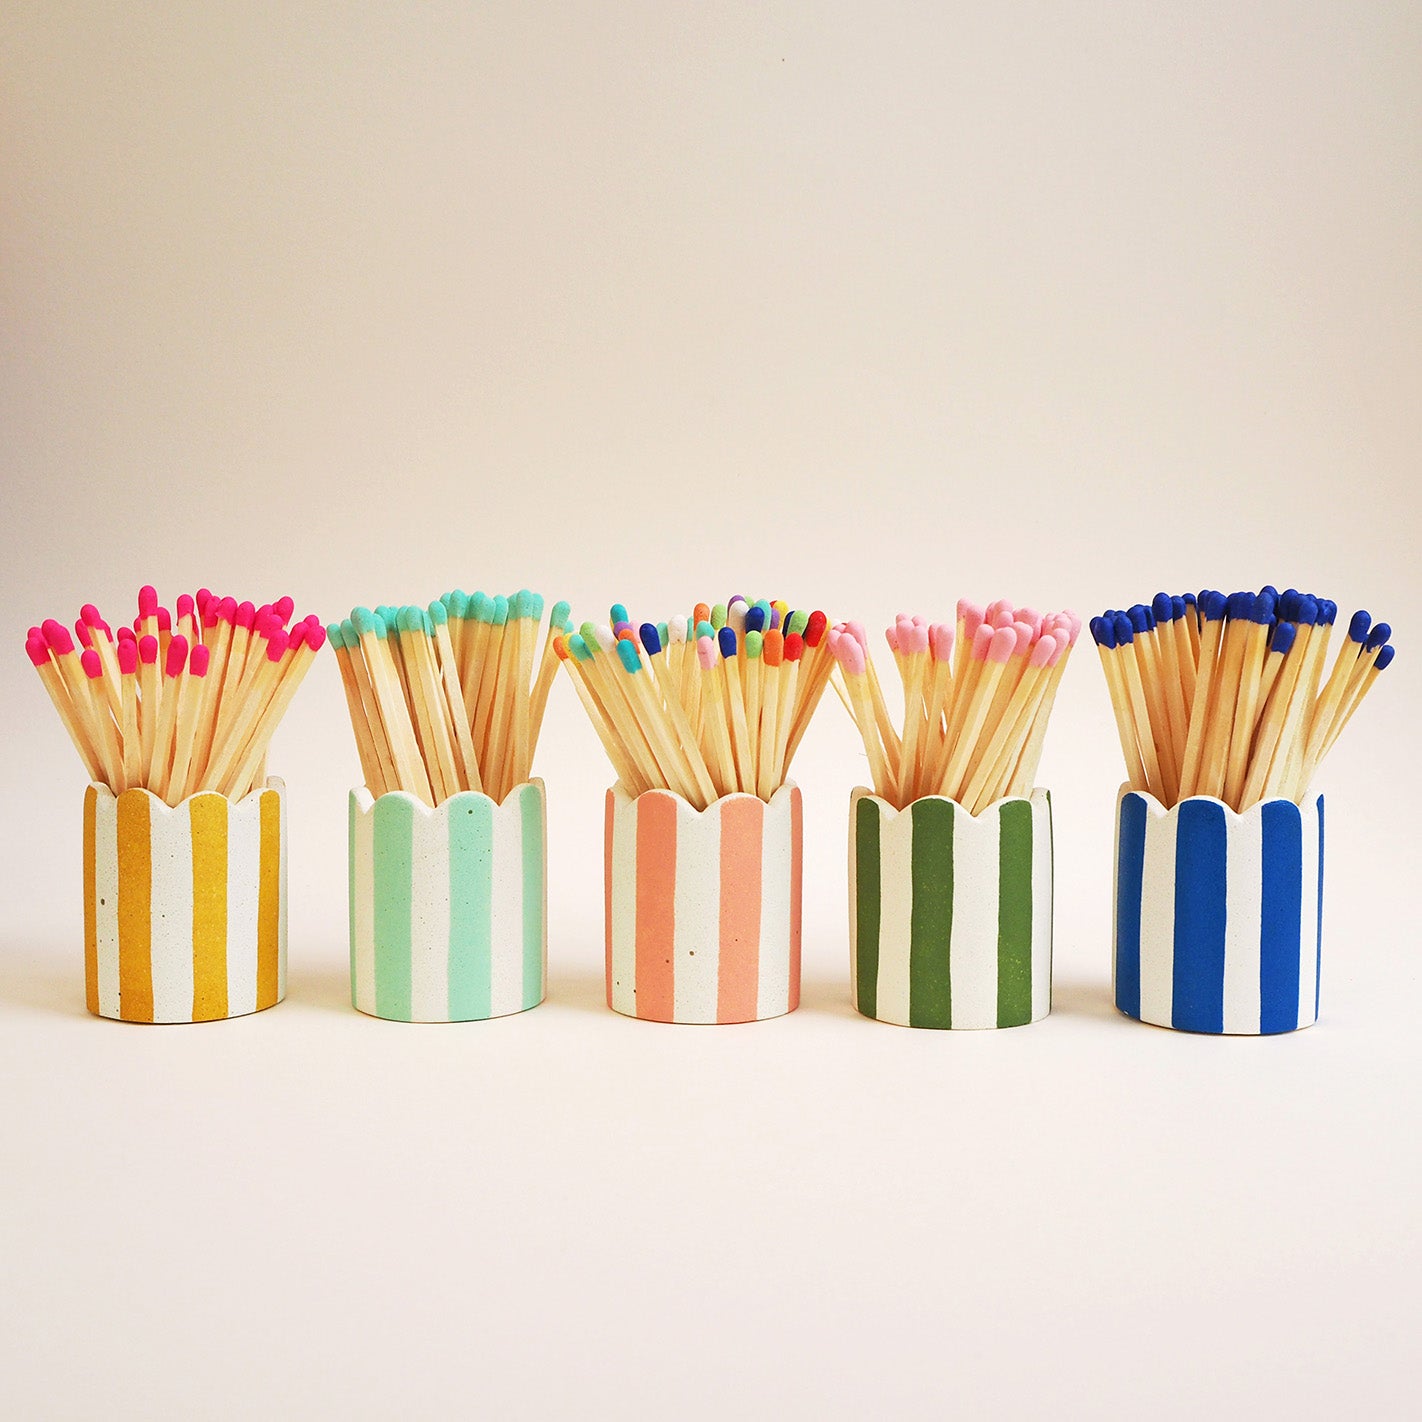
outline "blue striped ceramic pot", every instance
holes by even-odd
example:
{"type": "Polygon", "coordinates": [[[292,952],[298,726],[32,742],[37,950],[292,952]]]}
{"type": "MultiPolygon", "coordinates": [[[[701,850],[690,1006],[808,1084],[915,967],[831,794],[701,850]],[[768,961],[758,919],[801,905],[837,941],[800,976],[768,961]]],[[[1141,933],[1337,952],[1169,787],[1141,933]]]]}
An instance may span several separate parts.
{"type": "Polygon", "coordinates": [[[1118,1010],[1141,1021],[1188,1031],[1218,1034],[1276,1034],[1311,1025],[1317,1018],[1323,891],[1324,800],[1321,795],[1301,806],[1287,799],[1265,800],[1241,814],[1213,797],[1190,797],[1167,811],[1153,796],[1123,787],[1119,798],[1115,860],[1114,992],[1118,1010]]]}
{"type": "Polygon", "coordinates": [[[374,798],[364,787],[351,791],[349,812],[351,985],[353,1005],[362,1012],[391,1020],[421,1022],[475,1021],[521,1012],[543,1001],[546,981],[546,808],[543,781],[535,779],[513,789],[500,805],[482,793],[460,792],[433,810],[408,792],[393,792],[374,798]]]}
{"type": "Polygon", "coordinates": [[[849,850],[851,963],[855,1005],[864,1016],[899,1025],[945,1029],[981,1029],[1025,1025],[1049,1014],[1051,997],[1053,854],[1050,796],[1045,790],[997,801],[975,816],[946,796],[926,796],[899,810],[861,786],[851,798],[849,850]]]}

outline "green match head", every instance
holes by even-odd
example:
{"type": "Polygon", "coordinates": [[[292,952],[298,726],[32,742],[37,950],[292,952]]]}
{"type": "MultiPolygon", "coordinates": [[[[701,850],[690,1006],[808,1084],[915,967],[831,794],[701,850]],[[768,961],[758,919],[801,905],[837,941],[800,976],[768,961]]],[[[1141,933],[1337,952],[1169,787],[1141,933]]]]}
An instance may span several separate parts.
{"type": "Polygon", "coordinates": [[[752,660],[758,659],[762,656],[763,644],[763,633],[752,631],[745,634],[744,641],[747,657],[752,660]]]}
{"type": "Polygon", "coordinates": [[[727,613],[726,603],[717,603],[711,609],[711,625],[717,632],[726,625],[727,613]]]}
{"type": "Polygon", "coordinates": [[[791,613],[786,631],[786,635],[793,633],[803,635],[809,619],[809,613],[802,610],[796,610],[791,613]]]}
{"type": "Polygon", "coordinates": [[[346,646],[340,623],[327,624],[326,630],[327,638],[333,649],[341,649],[346,646]]]}

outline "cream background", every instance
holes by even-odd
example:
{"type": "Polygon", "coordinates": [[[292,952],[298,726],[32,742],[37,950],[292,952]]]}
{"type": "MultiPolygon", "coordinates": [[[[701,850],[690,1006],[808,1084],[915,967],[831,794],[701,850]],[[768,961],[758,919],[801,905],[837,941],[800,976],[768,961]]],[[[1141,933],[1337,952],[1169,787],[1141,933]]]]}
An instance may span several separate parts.
{"type": "Polygon", "coordinates": [[[1422,16],[1414,5],[238,4],[115,6],[12,0],[0,22],[4,718],[0,1090],[0,1397],[9,1416],[885,1416],[946,1406],[969,1415],[1398,1415],[1409,1407],[1419,1294],[1414,749],[1422,331],[1422,16]],[[960,594],[1098,611],[1168,588],[1297,583],[1394,621],[1402,655],[1322,775],[1330,801],[1322,1024],[1284,1041],[1206,1041],[1127,1024],[1108,1004],[1110,833],[1119,757],[1095,652],[1081,648],[1064,687],[1043,771],[1058,813],[1057,1012],[1030,1030],[950,1038],[864,1023],[848,1010],[843,834],[857,742],[832,699],[801,753],[808,839],[805,1008],[779,1023],[703,1032],[624,1022],[600,1007],[602,755],[572,696],[559,686],[539,763],[551,796],[551,1001],[530,1016],[429,1030],[368,1022],[347,1006],[344,797],[356,764],[333,661],[312,672],[272,757],[291,787],[291,993],[278,1011],[221,1026],[143,1031],[83,1014],[79,861],[81,772],[20,651],[24,626],[92,599],[116,617],[150,579],[167,600],[200,584],[335,616],[355,603],[531,585],[594,616],[616,597],[646,616],[737,592],[785,596],[878,626],[900,608],[945,615],[960,594]]]}

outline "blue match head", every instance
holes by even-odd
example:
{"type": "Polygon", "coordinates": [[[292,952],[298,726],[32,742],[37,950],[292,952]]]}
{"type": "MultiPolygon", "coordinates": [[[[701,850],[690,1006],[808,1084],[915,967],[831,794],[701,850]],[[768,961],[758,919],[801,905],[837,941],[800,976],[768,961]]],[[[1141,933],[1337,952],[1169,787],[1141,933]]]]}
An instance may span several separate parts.
{"type": "Polygon", "coordinates": [[[1395,654],[1395,647],[1390,643],[1381,647],[1373,667],[1378,671],[1385,670],[1391,663],[1395,654]]]}
{"type": "Polygon", "coordinates": [[[1276,591],[1266,586],[1255,598],[1253,621],[1260,623],[1272,623],[1276,613],[1278,596],[1276,591]]]}
{"type": "Polygon", "coordinates": [[[571,609],[568,601],[560,600],[554,604],[550,616],[550,626],[554,631],[565,632],[571,625],[571,609]]]}
{"type": "Polygon", "coordinates": [[[1281,654],[1286,654],[1291,650],[1296,638],[1296,624],[1288,621],[1280,621],[1275,624],[1271,635],[1269,650],[1281,654]]]}
{"type": "Polygon", "coordinates": [[[1389,624],[1381,622],[1373,626],[1366,639],[1364,647],[1365,651],[1374,651],[1386,645],[1390,639],[1391,631],[1389,624]]]}
{"type": "Polygon", "coordinates": [[[610,625],[614,626],[620,622],[629,622],[629,615],[625,605],[619,603],[615,603],[610,607],[609,618],[610,625]]]}
{"type": "Polygon", "coordinates": [[[737,638],[734,629],[723,626],[718,630],[718,645],[723,659],[737,656],[737,638]]]}
{"type": "Polygon", "coordinates": [[[1157,624],[1172,622],[1176,616],[1173,599],[1162,591],[1154,596],[1151,606],[1151,610],[1157,624]]]}
{"type": "Polygon", "coordinates": [[[717,631],[709,621],[703,621],[696,624],[695,631],[695,640],[698,641],[703,637],[710,637],[715,638],[717,631]]]}
{"type": "Polygon", "coordinates": [[[566,638],[566,645],[570,655],[580,662],[591,660],[591,654],[585,640],[582,635],[575,633],[566,638]]]}
{"type": "Polygon", "coordinates": [[[1296,618],[1294,620],[1302,625],[1311,626],[1316,625],[1318,621],[1319,611],[1318,599],[1310,595],[1300,595],[1296,618]]]}
{"type": "Polygon", "coordinates": [[[1193,610],[1198,607],[1198,600],[1194,593],[1188,592],[1180,596],[1181,600],[1186,607],[1193,610]]]}
{"type": "Polygon", "coordinates": [[[1361,644],[1365,642],[1368,636],[1371,623],[1370,614],[1364,610],[1359,610],[1353,614],[1348,627],[1348,636],[1351,641],[1361,644]]]}
{"type": "Polygon", "coordinates": [[[1132,621],[1127,612],[1116,612],[1111,615],[1112,631],[1116,646],[1130,645],[1134,638],[1134,631],[1132,621]]]}
{"type": "Polygon", "coordinates": [[[1097,645],[1109,650],[1116,646],[1110,620],[1106,617],[1098,616],[1090,619],[1089,628],[1092,636],[1097,645]]]}
{"type": "Polygon", "coordinates": [[[435,601],[430,604],[428,610],[428,618],[435,627],[446,625],[448,620],[448,609],[442,601],[435,601]]]}
{"type": "Polygon", "coordinates": [[[725,627],[727,618],[727,605],[723,603],[718,603],[712,606],[711,615],[711,624],[718,632],[725,627]]]}
{"type": "Polygon", "coordinates": [[[1230,621],[1251,620],[1254,612],[1256,600],[1253,592],[1241,591],[1230,594],[1227,602],[1226,615],[1230,621]]]}
{"type": "Polygon", "coordinates": [[[639,629],[639,635],[643,646],[649,656],[655,656],[660,653],[663,643],[656,626],[650,623],[643,623],[639,629]]]}
{"type": "Polygon", "coordinates": [[[616,647],[617,653],[625,669],[629,672],[638,672],[641,668],[641,661],[637,646],[630,638],[624,638],[617,642],[616,647]]]}
{"type": "Polygon", "coordinates": [[[1219,621],[1224,617],[1228,602],[1226,595],[1221,592],[1213,590],[1207,590],[1200,595],[1199,607],[1201,615],[1205,621],[1219,621]]]}
{"type": "Polygon", "coordinates": [[[1268,595],[1276,605],[1280,595],[1278,589],[1272,585],[1266,585],[1260,591],[1259,595],[1262,596],[1268,595]]]}
{"type": "Polygon", "coordinates": [[[745,616],[745,631],[748,633],[764,631],[766,626],[766,614],[764,609],[758,604],[747,608],[745,616]]]}
{"type": "Polygon", "coordinates": [[[1135,604],[1126,613],[1129,620],[1133,633],[1140,634],[1152,630],[1155,625],[1154,619],[1150,609],[1141,604],[1135,604]]]}
{"type": "Polygon", "coordinates": [[[1338,606],[1335,601],[1325,598],[1319,598],[1319,624],[1331,627],[1336,621],[1338,610],[1338,606]]]}
{"type": "Polygon", "coordinates": [[[1292,622],[1298,621],[1298,611],[1301,600],[1300,595],[1295,589],[1290,588],[1279,594],[1276,611],[1280,620],[1292,622]]]}
{"type": "Polygon", "coordinates": [[[493,598],[492,610],[490,620],[496,627],[506,625],[509,612],[509,599],[503,595],[498,595],[493,598]]]}
{"type": "Polygon", "coordinates": [[[374,632],[374,614],[366,607],[357,607],[352,610],[351,621],[358,636],[374,632]]]}
{"type": "Polygon", "coordinates": [[[1187,605],[1185,600],[1182,596],[1176,595],[1171,597],[1172,611],[1172,620],[1180,620],[1185,617],[1187,610],[1187,605]]]}

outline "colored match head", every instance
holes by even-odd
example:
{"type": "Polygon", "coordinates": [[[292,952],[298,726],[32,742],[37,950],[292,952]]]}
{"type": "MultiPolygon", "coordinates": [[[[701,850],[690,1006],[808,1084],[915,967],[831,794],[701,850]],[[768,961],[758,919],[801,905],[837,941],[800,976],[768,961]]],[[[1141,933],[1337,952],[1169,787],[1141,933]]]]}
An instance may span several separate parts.
{"type": "Polygon", "coordinates": [[[987,653],[988,660],[993,663],[1004,664],[1011,658],[1018,644],[1018,634],[1013,626],[993,630],[987,653]]]}
{"type": "Polygon", "coordinates": [[[1371,624],[1370,614],[1364,610],[1356,611],[1350,620],[1347,634],[1349,639],[1356,643],[1362,644],[1366,642],[1371,624]]]}
{"type": "Polygon", "coordinates": [[[1388,643],[1391,633],[1390,625],[1384,622],[1380,622],[1372,627],[1364,643],[1364,650],[1369,652],[1377,650],[1388,643]]]}
{"type": "Polygon", "coordinates": [[[195,606],[194,599],[189,595],[185,593],[179,595],[176,602],[176,614],[179,620],[185,617],[193,617],[195,613],[195,606]]]}
{"type": "Polygon", "coordinates": [[[120,672],[124,675],[132,675],[136,673],[139,660],[138,644],[136,640],[126,640],[119,643],[117,649],[117,660],[120,672]]]}
{"type": "Polygon", "coordinates": [[[850,631],[837,629],[831,635],[831,652],[847,675],[861,675],[865,672],[866,664],[865,650],[850,631]]]}
{"type": "Polygon", "coordinates": [[[138,610],[140,618],[147,618],[156,616],[158,609],[158,597],[155,588],[150,585],[146,585],[140,588],[138,595],[138,610]]]}
{"type": "Polygon", "coordinates": [[[718,630],[718,644],[722,657],[727,659],[736,657],[738,649],[738,641],[735,631],[731,627],[723,626],[718,630]]]}
{"type": "Polygon", "coordinates": [[[294,600],[288,595],[282,595],[272,606],[272,611],[276,614],[283,624],[289,621],[294,612],[294,600]]]}
{"type": "Polygon", "coordinates": [[[811,648],[818,648],[825,635],[828,625],[826,614],[819,610],[810,612],[803,636],[805,644],[811,648]]]}
{"type": "Polygon", "coordinates": [[[712,607],[709,619],[713,627],[718,633],[726,625],[727,615],[727,608],[725,604],[719,603],[712,607]]]}
{"type": "Polygon", "coordinates": [[[1198,606],[1201,616],[1207,621],[1219,621],[1224,617],[1228,602],[1226,595],[1221,592],[1213,590],[1207,590],[1201,593],[1198,606]]]}
{"type": "Polygon", "coordinates": [[[42,633],[49,647],[59,656],[64,656],[74,652],[74,641],[68,630],[55,619],[46,619],[42,625],[42,633]]]}
{"type": "Polygon", "coordinates": [[[302,625],[306,627],[305,642],[311,652],[318,652],[327,639],[327,629],[318,622],[314,624],[308,621],[302,625]]]}
{"type": "Polygon", "coordinates": [[[32,634],[26,638],[25,650],[29,658],[36,667],[42,667],[49,662],[49,649],[42,635],[36,635],[32,634]]]}
{"type": "Polygon", "coordinates": [[[1297,630],[1295,623],[1287,621],[1279,621],[1274,625],[1270,638],[1269,650],[1283,655],[1288,653],[1294,644],[1297,630]]]}
{"type": "Polygon", "coordinates": [[[799,633],[792,631],[784,636],[784,656],[786,661],[793,663],[800,661],[803,655],[805,645],[803,638],[799,633]]]}
{"type": "Polygon", "coordinates": [[[1395,654],[1395,647],[1389,643],[1381,647],[1374,663],[1374,669],[1379,672],[1385,670],[1391,663],[1395,654]]]}
{"type": "Polygon", "coordinates": [[[236,606],[234,618],[236,627],[249,631],[253,628],[256,610],[254,604],[249,601],[244,601],[236,606]]]}
{"type": "Polygon", "coordinates": [[[176,634],[171,639],[168,646],[165,665],[165,675],[170,678],[178,676],[185,669],[188,653],[188,640],[183,634],[176,634]]]}
{"type": "Polygon", "coordinates": [[[550,614],[550,627],[560,632],[565,632],[571,625],[571,611],[570,604],[564,600],[559,600],[554,604],[550,614]]]}
{"type": "Polygon", "coordinates": [[[791,634],[798,634],[803,638],[811,614],[803,610],[794,610],[790,615],[785,625],[787,636],[791,634]]]}
{"type": "Polygon", "coordinates": [[[984,620],[978,626],[972,638],[971,653],[974,660],[983,661],[987,659],[997,630],[992,627],[990,621],[984,620]]]}
{"type": "Polygon", "coordinates": [[[955,638],[955,629],[952,623],[936,623],[929,628],[929,641],[934,661],[945,662],[950,661],[955,638]]]}
{"type": "Polygon", "coordinates": [[[703,670],[711,670],[715,665],[718,658],[718,652],[715,640],[709,635],[697,637],[697,653],[699,664],[703,670]]]}
{"type": "Polygon", "coordinates": [[[641,670],[642,664],[636,644],[629,639],[622,639],[617,642],[617,653],[624,669],[630,672],[636,672],[641,670]]]}
{"type": "Polygon", "coordinates": [[[614,603],[609,610],[609,622],[615,626],[620,623],[629,623],[630,619],[627,608],[622,603],[614,603]]]}
{"type": "Polygon", "coordinates": [[[645,623],[640,626],[639,633],[643,646],[649,656],[655,656],[661,653],[662,647],[662,641],[657,627],[650,623],[645,623]]]}
{"type": "Polygon", "coordinates": [[[1157,624],[1172,622],[1176,614],[1173,599],[1167,594],[1159,591],[1152,600],[1151,610],[1157,624]]]}
{"type": "Polygon", "coordinates": [[[150,633],[139,638],[137,643],[140,660],[144,665],[153,665],[157,662],[159,646],[157,637],[150,633]]]}
{"type": "Polygon", "coordinates": [[[188,669],[191,675],[202,677],[206,675],[209,666],[211,648],[205,644],[198,642],[193,645],[190,652],[188,669]]]}
{"type": "Polygon", "coordinates": [[[581,663],[591,660],[592,654],[584,637],[580,634],[570,634],[566,639],[567,650],[572,657],[581,663]]]}
{"type": "Polygon", "coordinates": [[[763,635],[762,648],[763,659],[768,666],[776,667],[780,666],[784,659],[784,651],[785,639],[783,633],[777,628],[772,628],[763,635]]]}
{"type": "Polygon", "coordinates": [[[103,674],[103,668],[98,652],[91,647],[83,652],[80,659],[82,668],[86,676],[91,680],[96,680],[101,678],[103,674]]]}
{"type": "Polygon", "coordinates": [[[267,659],[271,662],[278,662],[286,654],[289,639],[285,630],[278,627],[273,632],[267,643],[266,650],[267,659]]]}

